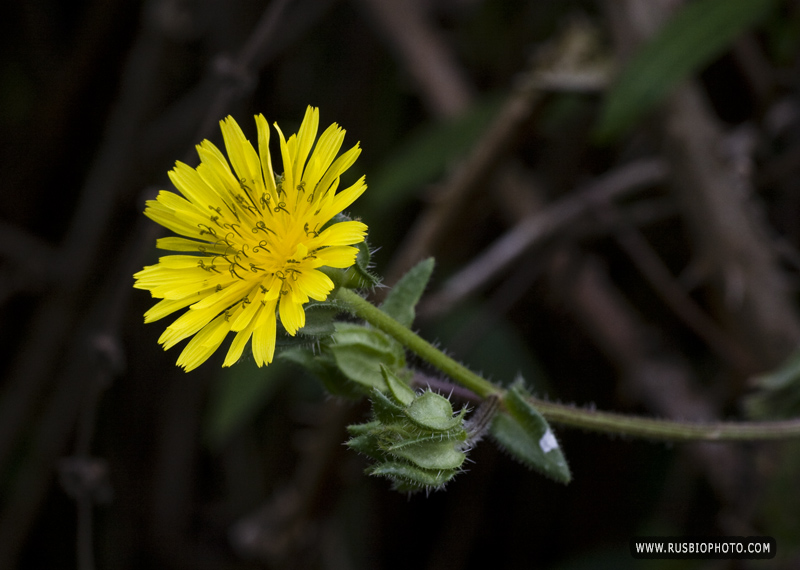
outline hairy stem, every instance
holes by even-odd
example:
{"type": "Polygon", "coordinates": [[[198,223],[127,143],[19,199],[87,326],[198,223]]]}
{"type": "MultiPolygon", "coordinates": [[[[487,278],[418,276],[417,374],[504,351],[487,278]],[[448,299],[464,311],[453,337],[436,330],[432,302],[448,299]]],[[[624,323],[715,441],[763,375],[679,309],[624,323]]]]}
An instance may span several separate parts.
{"type": "MultiPolygon", "coordinates": [[[[559,424],[601,432],[644,438],[678,441],[737,441],[780,439],[800,437],[800,419],[758,422],[724,422],[702,423],[674,421],[633,416],[579,408],[532,398],[532,403],[547,420],[559,424]]],[[[354,314],[389,335],[458,383],[483,398],[493,395],[504,397],[504,390],[471,371],[448,356],[351,290],[342,287],[335,296],[354,314]]]]}
{"type": "Polygon", "coordinates": [[[337,294],[337,299],[342,302],[356,315],[389,335],[412,351],[466,388],[483,398],[493,394],[503,397],[504,390],[476,374],[446,355],[429,343],[348,288],[340,288],[337,294]]]}

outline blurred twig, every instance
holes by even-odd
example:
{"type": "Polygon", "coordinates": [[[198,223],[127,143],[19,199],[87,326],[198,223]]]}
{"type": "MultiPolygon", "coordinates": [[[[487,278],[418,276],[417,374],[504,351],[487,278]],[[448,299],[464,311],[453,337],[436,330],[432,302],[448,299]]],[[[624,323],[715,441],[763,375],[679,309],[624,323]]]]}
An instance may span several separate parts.
{"type": "Polygon", "coordinates": [[[318,514],[324,503],[330,502],[332,474],[345,449],[341,444],[346,437],[345,425],[357,421],[363,413],[362,408],[341,405],[332,400],[318,405],[313,416],[319,419],[319,425],[312,426],[304,439],[299,462],[287,486],[277,492],[272,499],[238,521],[228,533],[232,544],[243,558],[258,560],[276,567],[286,567],[295,568],[308,567],[308,556],[313,556],[313,552],[309,550],[309,544],[315,541],[315,527],[318,522],[318,514]]]}
{"type": "Polygon", "coordinates": [[[646,186],[662,181],[667,174],[665,162],[657,159],[639,161],[619,168],[594,181],[585,188],[579,190],[560,201],[524,218],[463,268],[451,276],[438,292],[428,297],[421,308],[420,313],[429,316],[446,312],[454,305],[480,289],[535,244],[543,241],[581,216],[609,201],[646,186]]]}
{"type": "Polygon", "coordinates": [[[497,117],[454,173],[437,192],[406,235],[387,273],[386,281],[391,285],[415,263],[431,252],[434,245],[457,217],[461,207],[472,193],[476,191],[530,117],[542,94],[533,84],[525,82],[508,97],[497,117]]]}
{"type": "Polygon", "coordinates": [[[441,35],[431,24],[425,9],[425,3],[418,0],[360,0],[361,5],[366,8],[381,31],[385,33],[389,46],[403,65],[403,69],[413,77],[419,88],[418,92],[434,116],[445,117],[455,117],[467,109],[472,98],[472,91],[464,77],[463,70],[457,64],[453,53],[446,45],[441,35]]]}
{"type": "MultiPolygon", "coordinates": [[[[769,230],[753,199],[753,187],[747,165],[742,169],[741,160],[752,162],[748,152],[734,160],[725,150],[726,133],[697,83],[690,81],[678,88],[666,104],[661,119],[661,133],[672,167],[672,181],[692,240],[693,252],[706,273],[710,290],[716,297],[721,322],[744,343],[750,346],[762,369],[777,366],[800,342],[800,320],[788,292],[788,288],[768,238],[769,230]]],[[[662,0],[645,3],[613,0],[603,3],[615,26],[615,40],[627,49],[653,34],[670,14],[671,3],[662,0]]]]}
{"type": "MultiPolygon", "coordinates": [[[[705,314],[685,292],[655,251],[641,234],[630,224],[624,222],[616,228],[615,236],[618,243],[656,292],[678,317],[698,335],[716,355],[740,375],[747,376],[757,371],[757,361],[747,348],[726,335],[724,331],[705,314]]],[[[599,209],[598,214],[605,218],[611,216],[612,206],[607,205],[599,209]]]]}

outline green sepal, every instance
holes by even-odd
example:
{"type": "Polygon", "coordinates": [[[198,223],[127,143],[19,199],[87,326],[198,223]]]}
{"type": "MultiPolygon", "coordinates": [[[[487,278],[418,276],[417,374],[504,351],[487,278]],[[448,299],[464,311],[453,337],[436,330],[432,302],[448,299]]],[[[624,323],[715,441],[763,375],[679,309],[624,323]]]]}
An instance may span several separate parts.
{"type": "Polygon", "coordinates": [[[355,436],[346,442],[346,445],[357,452],[367,456],[377,461],[382,461],[389,458],[385,452],[381,448],[376,438],[372,434],[366,433],[364,434],[355,436]]]}
{"type": "Polygon", "coordinates": [[[414,466],[410,464],[397,462],[384,462],[373,466],[367,469],[367,474],[385,477],[392,481],[394,489],[403,492],[414,492],[424,489],[440,489],[456,475],[461,471],[457,470],[430,470],[414,466]]]}
{"type": "Polygon", "coordinates": [[[343,272],[341,278],[341,286],[353,289],[362,289],[376,287],[381,283],[381,278],[370,270],[371,266],[371,254],[368,243],[366,240],[355,245],[358,250],[354,264],[343,272]]]}
{"type": "Polygon", "coordinates": [[[343,309],[334,301],[326,301],[320,302],[312,301],[303,306],[305,314],[305,325],[297,331],[296,335],[289,335],[279,318],[276,323],[277,332],[276,339],[276,347],[288,347],[308,345],[312,344],[319,340],[331,337],[335,332],[335,318],[343,309]]]}
{"type": "Polygon", "coordinates": [[[406,413],[409,419],[421,428],[429,430],[442,431],[447,431],[461,425],[465,411],[463,410],[456,416],[453,415],[452,407],[448,399],[433,392],[427,391],[415,399],[407,408],[406,413]]]}
{"type": "Polygon", "coordinates": [[[399,447],[394,445],[390,450],[393,455],[407,460],[419,467],[426,469],[447,470],[452,470],[460,468],[466,458],[464,452],[456,448],[452,441],[427,441],[399,447]]]}
{"type": "Polygon", "coordinates": [[[411,430],[402,434],[402,440],[392,444],[385,448],[389,451],[396,450],[408,445],[413,445],[425,442],[437,442],[446,441],[455,443],[458,442],[465,442],[470,435],[460,426],[455,429],[443,432],[420,432],[416,430],[411,430]]]}
{"type": "Polygon", "coordinates": [[[375,418],[383,425],[391,425],[404,420],[404,407],[393,400],[378,389],[373,389],[371,401],[375,418]]]}
{"type": "Polygon", "coordinates": [[[393,372],[385,366],[381,364],[381,372],[388,389],[393,398],[399,403],[407,406],[413,402],[416,395],[407,383],[402,380],[393,372]]]}
{"type": "Polygon", "coordinates": [[[507,392],[504,400],[506,411],[496,415],[489,432],[499,445],[521,463],[559,482],[566,484],[571,481],[571,474],[565,458],[557,441],[548,423],[529,401],[530,396],[521,381],[516,381],[507,392]]]}
{"type": "Polygon", "coordinates": [[[317,338],[328,337],[335,334],[334,319],[342,310],[340,306],[335,302],[331,301],[324,301],[322,302],[310,302],[304,306],[305,316],[305,325],[297,331],[298,335],[317,338]]]}
{"type": "Polygon", "coordinates": [[[368,433],[372,430],[380,426],[381,424],[378,420],[360,424],[354,424],[347,427],[348,433],[354,436],[358,436],[363,435],[368,433]]]}
{"type": "Polygon", "coordinates": [[[415,308],[421,297],[431,277],[434,267],[434,258],[429,258],[420,262],[407,272],[390,291],[380,308],[384,312],[406,327],[411,327],[415,317],[415,308]]]}

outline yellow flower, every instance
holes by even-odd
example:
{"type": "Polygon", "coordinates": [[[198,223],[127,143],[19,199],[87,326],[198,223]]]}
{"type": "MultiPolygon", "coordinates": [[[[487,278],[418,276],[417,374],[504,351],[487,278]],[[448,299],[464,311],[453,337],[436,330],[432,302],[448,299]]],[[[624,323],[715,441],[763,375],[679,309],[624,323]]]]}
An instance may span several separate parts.
{"type": "Polygon", "coordinates": [[[364,176],[353,185],[337,193],[340,175],[352,165],[360,153],[358,144],[337,158],[346,132],[334,123],[316,141],[320,115],[317,108],[308,107],[298,133],[286,139],[276,123],[284,172],[275,177],[269,150],[269,126],[262,114],[255,117],[258,135],[258,153],[231,116],[220,123],[231,168],[221,151],[206,139],[197,148],[201,162],[196,169],[178,161],[168,176],[183,196],[161,190],[156,200],[147,201],[145,215],[183,237],[167,237],[157,240],[157,248],[187,254],[162,256],[157,264],[136,272],[134,288],[149,290],[154,298],[163,299],[145,313],[145,322],[152,322],[184,308],[190,307],[166,329],[158,341],[167,349],[193,335],[176,362],[188,372],[208,359],[231,331],[235,333],[223,366],[235,363],[252,337],[253,356],[258,366],[272,362],[275,347],[277,314],[287,332],[293,336],[306,323],[303,305],[311,300],[325,301],[335,285],[319,267],[346,268],[354,264],[358,249],[352,246],[363,241],[368,226],[358,221],[343,221],[325,226],[366,190],[364,176]]]}

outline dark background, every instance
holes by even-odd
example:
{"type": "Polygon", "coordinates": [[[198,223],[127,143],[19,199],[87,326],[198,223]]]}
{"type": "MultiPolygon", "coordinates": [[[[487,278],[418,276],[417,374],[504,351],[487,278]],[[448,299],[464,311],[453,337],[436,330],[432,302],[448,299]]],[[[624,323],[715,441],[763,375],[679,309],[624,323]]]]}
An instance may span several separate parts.
{"type": "Polygon", "coordinates": [[[555,427],[574,474],[566,487],[526,470],[485,441],[472,454],[473,464],[443,492],[405,497],[363,474],[364,460],[343,448],[344,426],[364,420],[365,404],[332,400],[304,373],[281,362],[259,371],[249,359],[223,371],[219,354],[190,375],[175,367],[179,348],[165,354],[156,342],[165,324],[142,324],[150,295],[132,289],[132,273],[157,259],[153,245],[160,228],[141,215],[145,200],[169,185],[166,174],[177,158],[196,165],[192,146],[204,138],[220,143],[217,121],[231,113],[252,138],[256,112],[294,133],[307,105],[320,106],[322,128],[335,121],[347,129],[346,148],[360,140],[364,152],[348,176],[366,175],[370,189],[350,210],[369,224],[376,271],[394,281],[412,247],[437,257],[437,268],[416,324],[422,334],[495,381],[508,382],[521,373],[541,397],[640,415],[706,420],[797,415],[800,397],[791,373],[780,389],[759,393],[754,379],[783,365],[800,341],[796,296],[800,266],[800,82],[800,5],[791,0],[776,5],[621,135],[600,141],[596,135],[605,100],[603,84],[525,91],[533,68],[586,78],[585,70],[618,69],[680,2],[443,0],[298,0],[287,2],[201,0],[81,1],[31,0],[4,5],[0,36],[0,145],[0,568],[228,569],[269,568],[383,569],[791,568],[800,566],[800,444],[666,444],[555,427]],[[780,557],[771,563],[724,561],[634,562],[627,552],[631,536],[646,535],[775,535],[780,557]],[[538,212],[551,230],[470,294],[445,308],[447,281],[524,218],[538,212]],[[427,215],[438,231],[423,243],[413,224],[427,215]],[[629,189],[613,200],[598,198],[598,183],[629,189]],[[589,42],[572,68],[570,40],[589,42]],[[630,168],[644,168],[644,182],[630,183],[630,168]],[[565,202],[575,215],[558,218],[565,202]]]}

